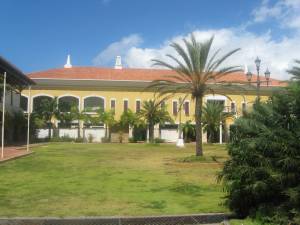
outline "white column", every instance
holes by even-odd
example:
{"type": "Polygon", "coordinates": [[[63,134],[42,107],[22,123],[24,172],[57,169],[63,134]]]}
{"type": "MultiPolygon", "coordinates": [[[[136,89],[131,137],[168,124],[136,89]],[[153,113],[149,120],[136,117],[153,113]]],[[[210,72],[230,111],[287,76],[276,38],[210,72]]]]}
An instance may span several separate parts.
{"type": "Polygon", "coordinates": [[[219,143],[222,144],[223,143],[222,136],[222,132],[223,134],[222,129],[222,122],[220,122],[219,129],[219,143]]]}
{"type": "Polygon", "coordinates": [[[203,123],[201,123],[202,125],[202,143],[207,143],[207,132],[204,131],[203,123]]]}
{"type": "Polygon", "coordinates": [[[1,153],[1,157],[3,160],[4,156],[4,133],[5,117],[5,107],[6,91],[6,72],[4,72],[3,90],[2,105],[2,132],[1,136],[2,134],[1,140],[2,138],[1,153]]]}
{"type": "Polygon", "coordinates": [[[30,137],[30,123],[31,107],[31,86],[29,86],[28,93],[28,108],[27,106],[28,112],[27,117],[28,115],[27,124],[27,151],[29,151],[30,137]]]}
{"type": "Polygon", "coordinates": [[[148,144],[149,141],[149,125],[147,125],[147,133],[146,138],[148,144]]]}
{"type": "Polygon", "coordinates": [[[133,136],[133,127],[129,125],[129,138],[132,138],[133,136]]]}

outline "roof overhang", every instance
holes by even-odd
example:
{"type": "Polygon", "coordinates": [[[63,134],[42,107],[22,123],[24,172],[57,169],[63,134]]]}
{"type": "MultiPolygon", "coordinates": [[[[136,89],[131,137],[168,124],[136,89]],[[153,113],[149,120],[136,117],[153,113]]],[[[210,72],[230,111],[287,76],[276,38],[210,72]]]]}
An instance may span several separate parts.
{"type": "MultiPolygon", "coordinates": [[[[123,80],[110,80],[88,79],[62,79],[40,78],[33,78],[36,84],[35,89],[71,89],[90,90],[90,89],[97,90],[123,90],[142,91],[146,89],[152,81],[123,80]]],[[[251,85],[246,85],[230,84],[232,85],[209,84],[209,86],[216,91],[216,93],[246,94],[256,94],[256,88],[251,85]]],[[[277,90],[283,89],[283,87],[275,86],[261,86],[261,94],[265,95],[269,95],[277,90]]]]}
{"type": "Polygon", "coordinates": [[[0,55],[0,75],[3,76],[6,71],[7,77],[7,83],[13,86],[18,86],[20,87],[33,85],[36,83],[29,78],[21,71],[15,66],[2,57],[0,55]]]}

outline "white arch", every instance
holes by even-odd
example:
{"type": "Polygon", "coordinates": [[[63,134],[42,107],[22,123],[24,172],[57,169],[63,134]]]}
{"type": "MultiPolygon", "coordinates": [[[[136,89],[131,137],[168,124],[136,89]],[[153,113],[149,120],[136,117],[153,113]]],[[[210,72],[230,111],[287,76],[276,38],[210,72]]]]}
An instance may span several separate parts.
{"type": "Polygon", "coordinates": [[[84,110],[84,103],[87,98],[91,97],[95,97],[103,99],[104,104],[103,102],[104,106],[104,111],[106,108],[106,98],[102,96],[98,95],[89,95],[84,97],[83,98],[83,102],[82,100],[83,106],[82,107],[84,110]]]}
{"type": "Polygon", "coordinates": [[[30,106],[31,110],[30,108],[31,112],[33,112],[33,104],[34,98],[39,97],[46,96],[44,97],[49,97],[53,99],[55,97],[52,95],[41,93],[39,94],[33,95],[30,100],[31,102],[30,101],[31,105],[30,103],[31,108],[30,106]]]}
{"type": "Polygon", "coordinates": [[[59,104],[59,99],[63,98],[64,97],[74,97],[78,99],[78,109],[80,112],[82,107],[81,106],[81,101],[80,97],[75,95],[69,94],[63,94],[65,95],[61,95],[57,97],[57,100],[59,104]]]}

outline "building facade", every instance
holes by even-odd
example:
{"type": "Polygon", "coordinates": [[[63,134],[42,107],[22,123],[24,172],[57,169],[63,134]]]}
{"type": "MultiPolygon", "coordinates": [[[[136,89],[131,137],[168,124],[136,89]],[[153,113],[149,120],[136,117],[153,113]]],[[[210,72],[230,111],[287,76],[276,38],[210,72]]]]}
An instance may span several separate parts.
{"type": "MultiPolygon", "coordinates": [[[[118,57],[115,68],[85,67],[73,67],[68,57],[68,61],[64,68],[52,69],[29,74],[29,76],[36,84],[31,91],[31,97],[29,101],[28,96],[28,90],[22,91],[22,105],[25,112],[34,111],[38,101],[42,98],[52,98],[57,97],[59,102],[71,102],[78,106],[79,111],[101,108],[115,111],[115,118],[119,119],[121,115],[125,110],[129,109],[135,112],[139,111],[142,106],[142,102],[146,100],[153,99],[155,93],[151,90],[144,90],[153,80],[160,79],[173,74],[173,71],[160,69],[135,69],[123,68],[118,57]],[[27,108],[31,100],[31,109],[27,108]]],[[[232,113],[233,117],[228,119],[224,125],[223,123],[223,128],[228,128],[235,118],[241,115],[243,111],[250,107],[253,103],[256,97],[256,89],[246,85],[236,89],[225,90],[218,86],[218,82],[247,82],[246,76],[242,73],[235,73],[229,74],[211,85],[216,85],[216,90],[215,94],[207,93],[204,99],[204,104],[208,101],[216,101],[221,102],[224,106],[224,111],[232,113]]],[[[179,112],[179,99],[184,96],[184,92],[182,95],[178,94],[165,102],[167,109],[175,122],[175,125],[166,126],[162,127],[156,126],[155,136],[170,142],[175,142],[178,136],[179,112]]],[[[184,103],[181,112],[181,123],[188,121],[194,122],[195,103],[189,96],[184,103]]],[[[274,89],[283,86],[278,80],[271,79],[268,86],[262,85],[261,90],[262,99],[267,99],[274,89]]],[[[73,137],[77,137],[76,131],[67,133],[62,130],[60,136],[67,134],[73,137]]],[[[99,129],[97,136],[105,135],[99,129]]],[[[84,125],[80,123],[80,129],[84,129],[84,125]]],[[[98,137],[94,139],[100,141],[102,137],[98,137]]],[[[204,133],[204,142],[206,139],[206,134],[204,133]]],[[[40,137],[43,137],[41,130],[40,137]]],[[[59,127],[59,121],[56,122],[59,127]]],[[[131,135],[131,131],[129,131],[129,136],[131,135]]],[[[85,133],[82,130],[81,134],[85,133]]]]}

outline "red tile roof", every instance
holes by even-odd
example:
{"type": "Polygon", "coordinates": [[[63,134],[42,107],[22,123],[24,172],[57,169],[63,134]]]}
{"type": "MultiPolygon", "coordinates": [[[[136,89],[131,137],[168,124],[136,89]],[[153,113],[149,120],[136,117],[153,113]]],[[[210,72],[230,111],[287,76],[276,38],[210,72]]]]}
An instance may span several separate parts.
{"type": "MultiPolygon", "coordinates": [[[[74,67],[70,68],[63,68],[53,69],[31,73],[28,75],[32,79],[60,79],[99,80],[125,81],[152,81],[158,79],[167,79],[168,75],[173,75],[176,73],[174,71],[163,69],[135,69],[129,68],[117,69],[111,68],[89,67],[74,67]]],[[[216,82],[247,82],[246,75],[242,72],[237,72],[222,77],[216,82]]],[[[287,83],[274,79],[270,79],[270,85],[275,86],[285,86],[287,83]]],[[[252,80],[256,80],[256,76],[254,74],[252,80]]],[[[260,80],[266,80],[262,75],[260,80]]],[[[265,83],[261,85],[266,85],[265,83]]]]}

